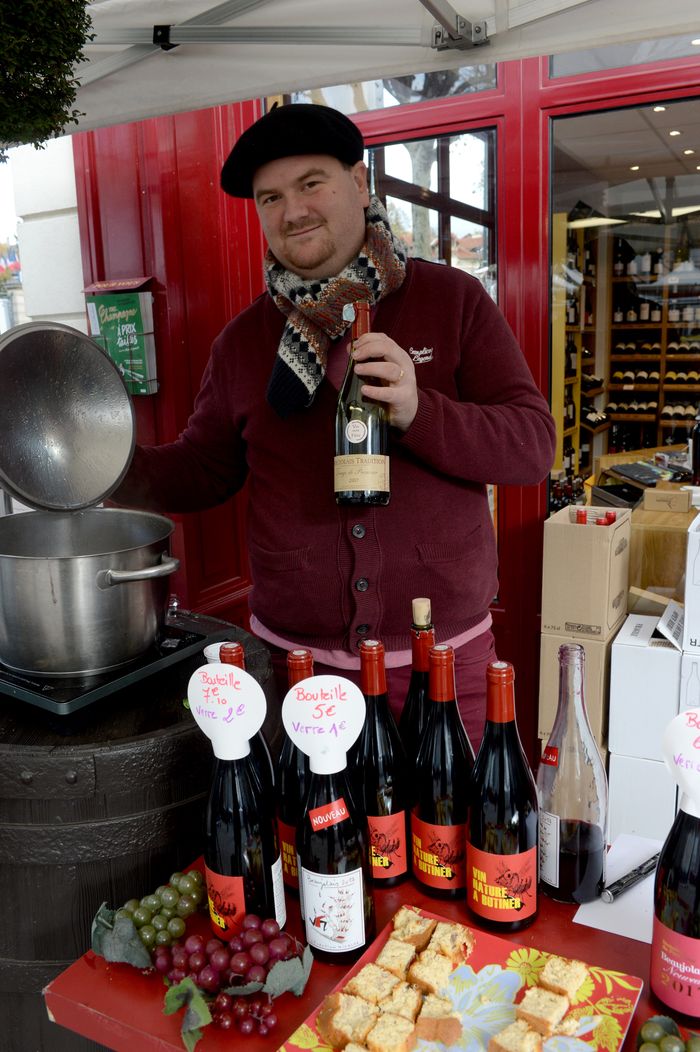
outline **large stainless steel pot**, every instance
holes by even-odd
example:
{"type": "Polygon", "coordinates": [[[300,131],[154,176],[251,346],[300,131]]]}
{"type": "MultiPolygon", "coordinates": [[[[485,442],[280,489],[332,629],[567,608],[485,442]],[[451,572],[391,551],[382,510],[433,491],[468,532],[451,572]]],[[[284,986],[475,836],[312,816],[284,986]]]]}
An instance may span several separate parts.
{"type": "Polygon", "coordinates": [[[68,513],[36,511],[0,517],[0,661],[12,669],[46,675],[94,674],[125,664],[149,648],[166,613],[167,576],[177,569],[178,561],[168,557],[168,541],[174,527],[172,521],[159,515],[115,509],[89,509],[68,513]]]}

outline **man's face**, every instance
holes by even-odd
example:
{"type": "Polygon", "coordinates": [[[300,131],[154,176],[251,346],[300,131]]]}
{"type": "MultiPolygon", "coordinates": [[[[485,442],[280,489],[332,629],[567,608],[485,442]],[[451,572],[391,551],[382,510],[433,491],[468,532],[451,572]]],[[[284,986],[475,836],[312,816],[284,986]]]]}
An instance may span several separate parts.
{"type": "Polygon", "coordinates": [[[271,161],[259,168],[254,175],[253,186],[256,205],[266,239],[273,254],[282,265],[305,279],[335,276],[356,256],[365,239],[365,208],[369,203],[366,165],[360,160],[350,169],[333,157],[326,155],[301,155],[271,161]]]}

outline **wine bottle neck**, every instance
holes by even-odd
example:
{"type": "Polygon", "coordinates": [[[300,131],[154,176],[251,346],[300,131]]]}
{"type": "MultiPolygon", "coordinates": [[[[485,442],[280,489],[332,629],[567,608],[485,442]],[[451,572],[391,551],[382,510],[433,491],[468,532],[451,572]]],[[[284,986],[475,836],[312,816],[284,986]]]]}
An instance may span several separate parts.
{"type": "Polygon", "coordinates": [[[429,651],[431,647],[435,645],[435,633],[433,627],[421,628],[413,626],[411,635],[412,649],[412,668],[414,671],[427,673],[429,668],[429,651]]]}
{"type": "Polygon", "coordinates": [[[488,681],[487,696],[486,721],[497,724],[515,723],[515,711],[513,683],[488,681]]]}
{"type": "Polygon", "coordinates": [[[387,689],[384,654],[384,648],[380,642],[373,640],[363,641],[360,647],[361,670],[360,683],[361,689],[365,697],[376,697],[387,694],[387,689]]]}

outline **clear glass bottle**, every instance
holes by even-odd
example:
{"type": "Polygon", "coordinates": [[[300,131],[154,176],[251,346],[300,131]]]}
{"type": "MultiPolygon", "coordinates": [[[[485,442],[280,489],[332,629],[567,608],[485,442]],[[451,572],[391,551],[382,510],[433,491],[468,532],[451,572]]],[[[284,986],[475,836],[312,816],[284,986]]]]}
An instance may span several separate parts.
{"type": "Polygon", "coordinates": [[[541,890],[557,901],[582,903],[598,898],[605,882],[605,859],[607,843],[608,788],[605,768],[589,724],[584,700],[584,647],[578,644],[564,644],[559,649],[560,678],[558,706],[553,727],[538,768],[537,785],[539,808],[539,877],[541,890]]]}

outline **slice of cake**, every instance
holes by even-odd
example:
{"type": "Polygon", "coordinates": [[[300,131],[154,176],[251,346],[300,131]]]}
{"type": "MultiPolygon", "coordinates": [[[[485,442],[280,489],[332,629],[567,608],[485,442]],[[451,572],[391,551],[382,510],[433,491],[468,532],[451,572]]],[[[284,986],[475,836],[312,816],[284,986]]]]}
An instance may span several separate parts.
{"type": "Polygon", "coordinates": [[[405,1017],[414,1022],[423,1002],[423,996],[420,990],[406,982],[400,981],[389,996],[377,1006],[382,1014],[387,1012],[405,1017]]]}
{"type": "Polygon", "coordinates": [[[453,966],[451,959],[435,951],[425,950],[413,962],[408,971],[408,980],[426,993],[438,994],[446,988],[453,966]]]}
{"type": "Polygon", "coordinates": [[[341,992],[337,992],[329,995],[324,999],[316,1019],[316,1026],[319,1033],[332,1048],[343,1049],[351,1042],[362,1044],[379,1017],[378,1009],[364,999],[341,992]]]}
{"type": "Polygon", "coordinates": [[[523,1020],[517,1020],[503,1030],[494,1035],[489,1041],[488,1052],[542,1052],[542,1039],[538,1033],[530,1029],[523,1020]]]}
{"type": "Polygon", "coordinates": [[[548,958],[538,980],[540,985],[551,991],[568,997],[571,1002],[574,998],[576,993],[587,977],[589,973],[587,965],[582,961],[553,955],[548,958]]]}
{"type": "Polygon", "coordinates": [[[460,1017],[449,1000],[433,994],[427,994],[421,1007],[416,1023],[416,1029],[418,1037],[430,1042],[439,1042],[447,1046],[452,1045],[458,1041],[462,1031],[462,1025],[460,1017]]]}
{"type": "Polygon", "coordinates": [[[520,1019],[526,1022],[530,1028],[536,1030],[544,1036],[550,1036],[567,1013],[569,1006],[568,998],[562,995],[540,987],[531,987],[526,992],[520,1003],[516,1004],[516,1019],[520,1019]]]}
{"type": "Polygon", "coordinates": [[[474,933],[464,925],[457,923],[440,922],[437,923],[430,940],[427,949],[440,953],[450,958],[455,966],[464,963],[469,957],[473,951],[475,943],[474,933]]]}
{"type": "Polygon", "coordinates": [[[416,947],[411,943],[395,938],[389,938],[377,956],[375,963],[392,973],[400,979],[405,979],[409,967],[416,955],[416,947]]]}
{"type": "Polygon", "coordinates": [[[403,1017],[387,1013],[381,1015],[379,1019],[369,1032],[365,1042],[370,1052],[410,1052],[416,1042],[415,1024],[403,1017]]]}
{"type": "Polygon", "coordinates": [[[428,943],[437,923],[434,919],[423,917],[416,907],[404,905],[397,912],[393,919],[393,929],[392,936],[415,946],[417,951],[424,949],[428,943]]]}
{"type": "Polygon", "coordinates": [[[375,963],[368,963],[344,986],[345,993],[361,997],[375,1005],[389,996],[394,988],[400,981],[397,976],[375,963]]]}

